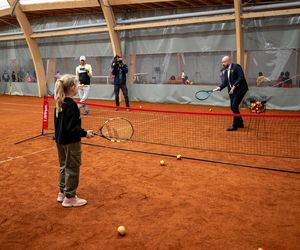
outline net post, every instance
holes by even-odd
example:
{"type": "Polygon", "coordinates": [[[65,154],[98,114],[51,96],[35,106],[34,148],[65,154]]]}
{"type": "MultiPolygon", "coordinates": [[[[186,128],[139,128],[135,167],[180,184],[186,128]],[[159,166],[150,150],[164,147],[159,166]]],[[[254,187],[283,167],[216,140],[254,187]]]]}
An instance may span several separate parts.
{"type": "Polygon", "coordinates": [[[49,98],[48,96],[44,96],[43,104],[42,121],[42,135],[44,135],[44,130],[48,129],[49,117],[49,98]]]}

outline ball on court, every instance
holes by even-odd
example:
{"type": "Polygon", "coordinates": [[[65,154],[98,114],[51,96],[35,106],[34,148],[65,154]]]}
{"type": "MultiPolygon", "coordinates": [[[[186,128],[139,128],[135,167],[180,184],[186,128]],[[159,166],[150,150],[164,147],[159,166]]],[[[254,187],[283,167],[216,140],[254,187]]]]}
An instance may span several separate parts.
{"type": "Polygon", "coordinates": [[[160,163],[161,166],[164,166],[165,164],[164,160],[161,160],[160,163]]]}
{"type": "Polygon", "coordinates": [[[210,107],[209,111],[211,112],[212,110],[210,107]]]}
{"type": "Polygon", "coordinates": [[[181,155],[179,155],[181,154],[177,155],[177,160],[181,160],[181,155]]]}
{"type": "Polygon", "coordinates": [[[126,235],[127,231],[125,227],[123,226],[119,226],[117,230],[118,230],[119,235],[124,236],[126,235]]]}
{"type": "Polygon", "coordinates": [[[142,108],[142,106],[139,106],[139,108],[142,108]]]}
{"type": "Polygon", "coordinates": [[[259,248],[256,250],[265,250],[263,248],[259,248]]]}

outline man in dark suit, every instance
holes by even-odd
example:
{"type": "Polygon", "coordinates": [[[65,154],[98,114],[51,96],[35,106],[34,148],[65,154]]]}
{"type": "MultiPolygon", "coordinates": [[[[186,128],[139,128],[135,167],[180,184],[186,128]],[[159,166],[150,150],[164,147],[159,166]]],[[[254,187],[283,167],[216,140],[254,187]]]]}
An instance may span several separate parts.
{"type": "MultiPolygon", "coordinates": [[[[215,88],[213,91],[220,91],[227,86],[230,99],[231,110],[235,114],[240,114],[239,106],[243,98],[248,90],[248,86],[241,66],[239,64],[235,64],[231,62],[231,58],[228,56],[224,56],[222,60],[223,69],[221,71],[221,85],[215,88]]],[[[233,123],[231,127],[226,130],[228,131],[235,131],[239,128],[244,128],[243,120],[241,116],[233,116],[233,123]]]]}

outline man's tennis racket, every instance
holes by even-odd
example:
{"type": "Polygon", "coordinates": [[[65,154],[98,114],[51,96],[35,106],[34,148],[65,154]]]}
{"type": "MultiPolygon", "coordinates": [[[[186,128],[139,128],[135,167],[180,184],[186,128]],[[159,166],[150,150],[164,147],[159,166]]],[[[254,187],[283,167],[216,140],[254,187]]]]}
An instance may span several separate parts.
{"type": "Polygon", "coordinates": [[[105,138],[111,141],[116,142],[127,141],[131,139],[134,133],[134,129],[132,124],[129,120],[125,118],[118,117],[116,118],[111,118],[104,122],[103,126],[96,132],[94,132],[94,134],[105,138]]]}
{"type": "Polygon", "coordinates": [[[195,93],[195,98],[202,101],[208,99],[213,92],[212,90],[207,90],[209,91],[203,90],[201,90],[195,93]]]}

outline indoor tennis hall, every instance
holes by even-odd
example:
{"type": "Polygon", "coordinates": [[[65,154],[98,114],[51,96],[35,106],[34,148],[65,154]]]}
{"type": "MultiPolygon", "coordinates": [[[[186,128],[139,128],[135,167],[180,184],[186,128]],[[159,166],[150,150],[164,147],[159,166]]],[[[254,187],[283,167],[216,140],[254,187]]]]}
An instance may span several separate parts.
{"type": "MultiPolygon", "coordinates": [[[[251,250],[288,249],[299,249],[300,241],[300,42],[300,1],[241,0],[130,0],[0,0],[0,128],[2,139],[0,154],[0,249],[239,249],[251,250]],[[60,113],[66,115],[66,101],[73,101],[83,129],[92,131],[91,139],[81,135],[80,171],[76,195],[86,200],[87,204],[65,206],[69,200],[67,186],[62,190],[63,200],[59,201],[61,172],[59,153],[60,126],[67,126],[67,119],[59,122],[60,113]],[[59,87],[70,73],[73,80],[72,90],[64,88],[64,101],[59,112],[59,87]],[[238,103],[239,114],[235,110],[235,98],[242,83],[249,87],[238,103]],[[234,79],[237,69],[241,69],[244,81],[234,79]],[[81,74],[89,77],[90,81],[85,84],[81,74]],[[214,90],[223,84],[222,91],[214,90]]],[[[67,127],[66,134],[76,128],[67,127]]]]}

